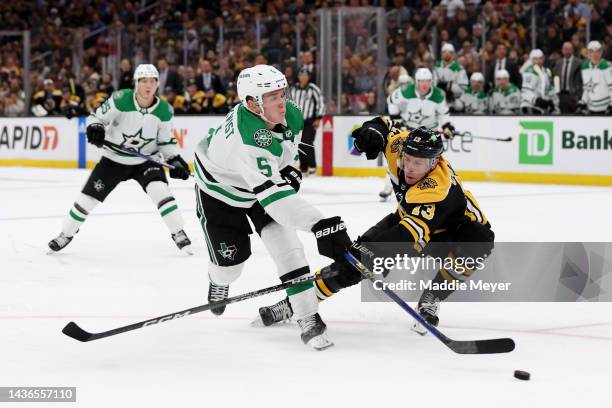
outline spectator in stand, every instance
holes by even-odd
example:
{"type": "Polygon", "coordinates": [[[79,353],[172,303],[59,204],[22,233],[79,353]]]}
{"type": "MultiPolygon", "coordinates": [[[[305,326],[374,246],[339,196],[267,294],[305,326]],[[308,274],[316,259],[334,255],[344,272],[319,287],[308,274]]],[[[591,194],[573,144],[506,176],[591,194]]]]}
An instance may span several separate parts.
{"type": "Polygon", "coordinates": [[[519,67],[507,57],[507,47],[503,44],[499,43],[495,50],[495,59],[490,62],[487,72],[486,81],[491,89],[495,84],[495,73],[500,70],[505,69],[510,74],[510,82],[514,84],[520,88],[521,84],[521,78],[519,72],[519,67]]]}
{"type": "Polygon", "coordinates": [[[25,107],[25,103],[22,99],[18,98],[17,93],[13,92],[9,92],[8,96],[0,98],[0,114],[8,116],[18,116],[24,113],[25,107]]]}
{"type": "Polygon", "coordinates": [[[574,55],[574,50],[573,45],[569,42],[565,42],[561,48],[562,58],[556,62],[553,72],[555,76],[560,78],[560,82],[559,105],[561,113],[575,113],[577,108],[578,102],[582,95],[582,81],[581,72],[582,60],[574,55]]]}
{"type": "Polygon", "coordinates": [[[302,54],[302,64],[300,68],[300,70],[305,69],[308,71],[311,76],[311,80],[316,83],[316,69],[314,63],[314,59],[313,55],[311,51],[307,51],[302,54]]]}
{"type": "Polygon", "coordinates": [[[212,91],[213,95],[215,93],[225,94],[225,90],[221,81],[221,80],[217,74],[213,73],[212,66],[209,60],[201,58],[199,61],[200,74],[197,77],[196,81],[197,89],[209,94],[209,96],[212,91]]]}
{"type": "Polygon", "coordinates": [[[178,75],[175,70],[171,69],[168,64],[165,58],[162,57],[158,59],[157,66],[159,73],[159,89],[165,91],[168,87],[172,88],[175,92],[179,92],[181,88],[178,75]]]}
{"type": "Polygon", "coordinates": [[[410,76],[405,68],[401,66],[395,65],[390,67],[389,67],[384,83],[385,93],[385,97],[388,97],[396,89],[402,85],[414,82],[414,79],[410,76]]]}
{"type": "Polygon", "coordinates": [[[119,89],[125,89],[133,87],[133,73],[129,59],[124,59],[121,61],[120,70],[119,85],[119,89]]]}
{"type": "Polygon", "coordinates": [[[44,89],[34,94],[32,98],[32,113],[36,116],[48,116],[61,114],[60,105],[62,92],[56,88],[52,79],[48,78],[44,80],[44,89]]]}

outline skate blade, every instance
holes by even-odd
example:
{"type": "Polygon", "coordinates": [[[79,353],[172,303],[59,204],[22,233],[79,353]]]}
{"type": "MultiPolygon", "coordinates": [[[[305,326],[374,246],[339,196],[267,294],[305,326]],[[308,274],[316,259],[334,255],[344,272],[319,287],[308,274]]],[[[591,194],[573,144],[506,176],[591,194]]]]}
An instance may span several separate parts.
{"type": "Polygon", "coordinates": [[[411,328],[411,330],[418,334],[422,336],[425,336],[427,333],[427,331],[424,326],[423,326],[419,323],[415,321],[412,325],[411,328]]]}
{"type": "Polygon", "coordinates": [[[306,343],[316,351],[322,351],[333,346],[334,346],[334,344],[328,337],[326,333],[322,334],[314,337],[309,341],[306,343]]]}
{"type": "Polygon", "coordinates": [[[253,328],[261,328],[266,327],[263,323],[263,322],[260,316],[257,316],[254,320],[249,323],[249,326],[253,328]]]}
{"type": "Polygon", "coordinates": [[[46,253],[46,255],[51,255],[57,253],[57,251],[55,251],[52,249],[48,249],[46,253]]]}
{"type": "Polygon", "coordinates": [[[190,245],[188,245],[179,250],[187,255],[191,256],[194,255],[193,249],[192,249],[190,245]]]}

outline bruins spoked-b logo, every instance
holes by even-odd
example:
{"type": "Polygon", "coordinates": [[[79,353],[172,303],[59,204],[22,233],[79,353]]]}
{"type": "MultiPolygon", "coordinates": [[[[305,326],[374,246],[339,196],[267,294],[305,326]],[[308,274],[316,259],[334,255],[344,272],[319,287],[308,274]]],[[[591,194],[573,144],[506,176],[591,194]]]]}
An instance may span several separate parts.
{"type": "Polygon", "coordinates": [[[438,185],[436,181],[432,178],[427,177],[418,183],[417,187],[421,190],[429,189],[433,189],[438,185]]]}
{"type": "Polygon", "coordinates": [[[255,132],[254,137],[254,141],[257,146],[264,148],[269,147],[272,143],[272,135],[270,131],[266,129],[260,129],[255,132]]]}

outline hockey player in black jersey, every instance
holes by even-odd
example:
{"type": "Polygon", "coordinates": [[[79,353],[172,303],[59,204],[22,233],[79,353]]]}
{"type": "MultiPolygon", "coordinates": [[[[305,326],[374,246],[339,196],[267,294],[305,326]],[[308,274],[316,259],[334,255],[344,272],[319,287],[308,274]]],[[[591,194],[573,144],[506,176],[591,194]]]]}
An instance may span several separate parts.
{"type": "MultiPolygon", "coordinates": [[[[461,180],[442,154],[443,148],[442,137],[439,133],[422,127],[409,131],[399,130],[388,118],[378,117],[364,123],[353,132],[355,147],[369,159],[375,159],[381,151],[385,153],[398,206],[396,211],[386,216],[358,238],[354,246],[385,242],[406,242],[405,254],[412,256],[426,255],[445,258],[470,257],[475,258],[488,256],[493,248],[494,234],[487,219],[472,194],[463,188],[461,180]]],[[[361,281],[361,276],[348,262],[338,261],[326,267],[339,270],[338,276],[315,281],[315,289],[320,300],[324,300],[346,287],[354,285],[361,281]]],[[[436,290],[433,284],[433,289],[423,291],[416,309],[428,323],[437,327],[439,304],[451,294],[452,290],[436,290]]],[[[267,326],[290,318],[292,314],[287,302],[283,300],[272,306],[260,308],[260,316],[253,324],[267,326]]],[[[435,285],[446,281],[464,280],[473,272],[468,270],[460,274],[449,268],[441,268],[432,280],[435,285]]],[[[427,331],[416,321],[412,328],[421,335],[427,331]]]]}

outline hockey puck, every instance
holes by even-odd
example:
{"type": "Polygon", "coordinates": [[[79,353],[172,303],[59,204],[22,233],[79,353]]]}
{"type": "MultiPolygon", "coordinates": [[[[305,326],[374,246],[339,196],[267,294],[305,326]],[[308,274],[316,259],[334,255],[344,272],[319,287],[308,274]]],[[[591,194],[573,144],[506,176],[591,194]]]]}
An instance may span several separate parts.
{"type": "Polygon", "coordinates": [[[530,380],[530,373],[525,371],[515,370],[514,373],[514,377],[518,379],[523,380],[525,381],[530,380]]]}

